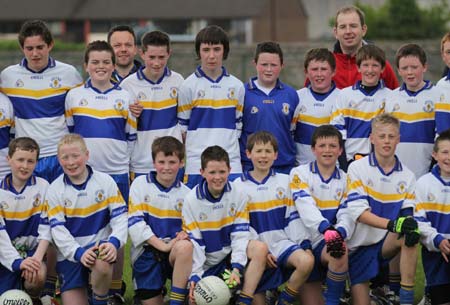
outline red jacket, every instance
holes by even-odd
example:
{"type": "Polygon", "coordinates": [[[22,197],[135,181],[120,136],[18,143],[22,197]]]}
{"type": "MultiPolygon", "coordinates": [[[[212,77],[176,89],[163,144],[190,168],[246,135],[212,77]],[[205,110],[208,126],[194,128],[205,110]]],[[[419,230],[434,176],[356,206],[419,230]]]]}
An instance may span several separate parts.
{"type": "MultiPolygon", "coordinates": [[[[355,84],[357,80],[361,80],[361,76],[357,69],[356,61],[356,57],[343,54],[339,44],[340,43],[336,42],[333,53],[336,61],[336,73],[333,79],[335,83],[337,88],[344,88],[355,84]]],[[[394,89],[399,87],[399,83],[397,79],[396,75],[392,67],[388,61],[386,61],[386,65],[381,77],[384,81],[387,88],[394,89]]]]}

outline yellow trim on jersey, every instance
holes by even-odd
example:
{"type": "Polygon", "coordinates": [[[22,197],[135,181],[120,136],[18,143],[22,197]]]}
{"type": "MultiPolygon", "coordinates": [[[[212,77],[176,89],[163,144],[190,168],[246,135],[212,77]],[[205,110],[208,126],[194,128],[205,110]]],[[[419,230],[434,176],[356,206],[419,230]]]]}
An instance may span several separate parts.
{"type": "Polygon", "coordinates": [[[251,211],[261,211],[273,209],[273,208],[281,206],[286,206],[286,199],[284,198],[282,199],[278,199],[262,202],[249,202],[247,205],[248,210],[251,211]]]}
{"type": "Polygon", "coordinates": [[[67,116],[72,116],[75,114],[82,114],[96,117],[105,118],[122,117],[127,118],[128,116],[128,110],[124,109],[123,110],[107,109],[96,109],[80,107],[75,107],[66,111],[65,114],[67,116]]]}
{"type": "Polygon", "coordinates": [[[330,116],[326,117],[316,117],[309,115],[301,114],[298,116],[298,120],[303,123],[308,123],[312,124],[317,125],[329,124],[330,120],[330,116]]]}
{"type": "Polygon", "coordinates": [[[43,210],[43,206],[39,205],[40,206],[33,206],[33,208],[23,211],[11,211],[13,212],[6,211],[2,209],[0,211],[0,215],[1,217],[13,220],[25,220],[38,213],[42,213],[44,209],[43,210]]]}
{"type": "Polygon", "coordinates": [[[336,208],[339,206],[340,200],[320,200],[319,198],[312,196],[317,206],[322,209],[332,208],[336,208]]]}
{"type": "Polygon", "coordinates": [[[417,211],[422,210],[447,213],[450,213],[450,205],[443,203],[444,204],[438,203],[426,202],[416,203],[416,209],[417,211]]]}
{"type": "Polygon", "coordinates": [[[357,181],[353,181],[349,186],[349,190],[348,193],[351,193],[351,190],[357,189],[358,187],[362,187],[367,193],[368,195],[377,200],[381,202],[387,202],[398,201],[408,199],[413,199],[414,195],[410,193],[404,193],[388,194],[375,191],[374,189],[368,186],[363,184],[361,180],[355,180],[357,181]]]}
{"type": "Polygon", "coordinates": [[[434,120],[435,116],[435,112],[433,111],[431,112],[421,112],[409,114],[410,113],[396,112],[392,112],[392,116],[393,115],[397,118],[404,121],[414,122],[420,120],[434,120]]]}
{"type": "Polygon", "coordinates": [[[14,120],[8,119],[4,119],[6,120],[0,121],[0,127],[9,126],[11,126],[13,121],[14,120]]]}
{"type": "Polygon", "coordinates": [[[181,218],[181,211],[173,210],[165,210],[157,208],[153,206],[151,206],[147,203],[143,202],[135,205],[133,205],[132,211],[138,211],[147,212],[147,213],[160,218],[181,218]]]}
{"type": "Polygon", "coordinates": [[[139,101],[141,105],[142,104],[144,108],[145,109],[152,109],[152,110],[168,108],[175,106],[177,106],[177,99],[165,99],[167,100],[157,101],[139,101]]]}
{"type": "Polygon", "coordinates": [[[230,107],[235,107],[240,111],[244,110],[242,105],[238,105],[238,100],[236,99],[231,99],[233,100],[227,99],[219,100],[203,99],[199,99],[197,100],[193,100],[190,104],[182,105],[178,107],[178,112],[182,112],[192,110],[192,108],[197,107],[223,108],[230,107]]]}
{"type": "Polygon", "coordinates": [[[115,196],[112,196],[98,203],[89,206],[84,208],[74,208],[64,207],[60,205],[53,207],[48,213],[48,217],[50,218],[58,214],[58,213],[62,213],[67,216],[74,217],[91,215],[93,213],[103,209],[113,203],[119,203],[123,201],[122,197],[119,195],[115,196]]]}
{"type": "Polygon", "coordinates": [[[295,190],[293,191],[307,189],[309,188],[309,185],[305,182],[298,181],[300,182],[291,181],[289,185],[291,190],[295,190]]]}
{"type": "Polygon", "coordinates": [[[435,111],[437,110],[441,110],[450,111],[450,104],[446,103],[436,103],[435,106],[435,111]]]}
{"type": "Polygon", "coordinates": [[[201,222],[197,221],[187,224],[182,227],[186,228],[189,231],[193,231],[197,229],[204,230],[217,230],[222,228],[233,224],[235,219],[237,218],[241,218],[247,220],[249,219],[248,212],[241,212],[236,214],[236,216],[232,216],[226,217],[216,221],[205,221],[201,222]]]}
{"type": "Polygon", "coordinates": [[[23,97],[34,98],[45,98],[56,95],[64,94],[71,89],[73,88],[69,87],[61,87],[59,88],[51,88],[39,90],[28,89],[16,88],[2,88],[2,92],[6,94],[7,95],[23,97]]]}
{"type": "Polygon", "coordinates": [[[366,120],[370,120],[384,111],[383,109],[378,109],[377,111],[371,112],[365,112],[352,109],[341,109],[341,111],[340,111],[344,116],[354,118],[366,120]]]}

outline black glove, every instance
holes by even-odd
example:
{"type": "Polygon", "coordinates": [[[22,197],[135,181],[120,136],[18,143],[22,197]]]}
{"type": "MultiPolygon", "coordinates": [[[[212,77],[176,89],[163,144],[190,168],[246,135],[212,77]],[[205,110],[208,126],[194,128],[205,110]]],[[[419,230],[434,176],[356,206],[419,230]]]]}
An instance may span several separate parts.
{"type": "Polygon", "coordinates": [[[400,217],[395,220],[391,220],[388,222],[387,229],[388,231],[396,233],[407,233],[415,231],[418,227],[417,221],[413,218],[413,217],[410,216],[406,217],[400,217]]]}
{"type": "Polygon", "coordinates": [[[412,247],[416,245],[419,242],[420,238],[420,233],[419,229],[417,229],[411,232],[405,233],[404,242],[405,240],[405,245],[408,247],[412,247]]]}

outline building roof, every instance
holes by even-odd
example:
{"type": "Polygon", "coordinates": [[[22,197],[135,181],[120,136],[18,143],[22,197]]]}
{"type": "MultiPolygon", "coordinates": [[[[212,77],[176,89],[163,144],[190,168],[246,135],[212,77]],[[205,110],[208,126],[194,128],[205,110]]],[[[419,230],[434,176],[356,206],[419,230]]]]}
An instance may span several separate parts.
{"type": "Polygon", "coordinates": [[[0,20],[5,21],[12,21],[32,19],[42,19],[50,21],[61,20],[102,20],[109,19],[118,20],[141,19],[166,19],[219,18],[246,18],[258,16],[263,8],[272,0],[229,0],[225,1],[203,0],[167,0],[163,1],[149,0],[43,0],[36,1],[21,0],[0,0],[0,20]]]}

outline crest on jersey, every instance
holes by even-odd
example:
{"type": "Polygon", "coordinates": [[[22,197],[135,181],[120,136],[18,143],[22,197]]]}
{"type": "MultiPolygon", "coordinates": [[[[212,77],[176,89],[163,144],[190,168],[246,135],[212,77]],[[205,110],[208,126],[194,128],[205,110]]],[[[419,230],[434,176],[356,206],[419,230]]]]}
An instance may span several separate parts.
{"type": "Polygon", "coordinates": [[[176,211],[181,212],[184,201],[185,200],[181,198],[179,199],[178,200],[177,198],[176,203],[174,207],[176,211]]]}
{"type": "Polygon", "coordinates": [[[343,190],[341,188],[337,188],[335,193],[334,198],[335,200],[339,200],[341,199],[343,194],[343,190]]]}
{"type": "Polygon", "coordinates": [[[349,102],[349,108],[357,108],[358,105],[357,102],[352,100],[352,101],[349,102]]]}
{"type": "Polygon", "coordinates": [[[251,114],[255,114],[259,112],[259,110],[256,106],[252,106],[251,110],[251,114]]]}
{"type": "Polygon", "coordinates": [[[41,194],[39,193],[37,194],[33,197],[33,206],[36,207],[40,205],[41,203],[41,194]]]}
{"type": "Polygon", "coordinates": [[[284,188],[282,187],[278,187],[276,190],[276,195],[277,199],[284,199],[286,196],[286,192],[284,188]]]}
{"type": "Polygon", "coordinates": [[[24,84],[22,80],[20,79],[18,79],[15,84],[16,87],[20,87],[19,88],[24,86],[24,84]]]}
{"type": "Polygon", "coordinates": [[[228,213],[228,215],[232,217],[235,216],[237,211],[236,210],[236,204],[234,203],[233,202],[230,206],[228,213]]]}
{"type": "Polygon", "coordinates": [[[428,193],[427,196],[427,200],[430,202],[434,202],[436,199],[435,195],[432,193],[428,193]]]}
{"type": "Polygon", "coordinates": [[[203,90],[199,90],[197,93],[197,98],[200,98],[198,99],[203,98],[205,97],[205,91],[203,90]]]}
{"type": "Polygon", "coordinates": [[[296,188],[296,189],[300,188],[301,182],[301,181],[298,175],[296,174],[295,174],[290,184],[291,186],[291,188],[296,188]]]}
{"type": "Polygon", "coordinates": [[[87,106],[88,105],[88,101],[87,100],[83,98],[83,100],[82,98],[79,102],[79,106],[87,106]]]}
{"type": "Polygon", "coordinates": [[[282,106],[282,110],[283,114],[287,115],[289,114],[290,106],[288,103],[283,103],[282,106]]]}
{"type": "Polygon", "coordinates": [[[393,108],[392,111],[394,112],[400,110],[400,105],[397,103],[396,103],[393,108]]]}
{"type": "Polygon", "coordinates": [[[97,202],[101,202],[106,199],[105,198],[104,190],[100,189],[95,192],[95,201],[97,202]]]}
{"type": "Polygon", "coordinates": [[[64,202],[64,206],[67,207],[71,207],[72,206],[72,202],[68,199],[65,199],[64,202]]]}
{"type": "Polygon", "coordinates": [[[5,115],[3,114],[5,114],[5,110],[2,108],[0,108],[0,121],[1,121],[5,119],[5,115]]]}
{"type": "Polygon", "coordinates": [[[301,105],[299,111],[300,113],[304,113],[307,112],[307,109],[305,105],[301,105]]]}
{"type": "Polygon", "coordinates": [[[9,208],[9,206],[5,201],[1,201],[3,202],[0,202],[0,209],[5,210],[9,208]]]}
{"type": "Polygon", "coordinates": [[[382,99],[382,101],[379,107],[381,109],[385,109],[386,103],[386,99],[384,99],[386,98],[382,99]]]}
{"type": "Polygon", "coordinates": [[[149,203],[150,201],[150,195],[146,194],[144,197],[144,202],[149,203]]]}
{"type": "Polygon", "coordinates": [[[370,179],[368,179],[367,182],[367,186],[372,187],[374,186],[374,184],[372,180],[370,179]]]}
{"type": "Polygon", "coordinates": [[[202,221],[208,220],[206,219],[208,218],[206,213],[201,212],[199,215],[199,219],[202,221]]]}
{"type": "Polygon", "coordinates": [[[138,100],[145,100],[147,98],[145,93],[141,91],[142,92],[138,92],[137,97],[138,100]]]}
{"type": "Polygon", "coordinates": [[[59,77],[53,77],[50,82],[50,87],[56,89],[61,87],[61,78],[59,77]]]}
{"type": "Polygon", "coordinates": [[[173,98],[177,98],[178,94],[178,88],[176,87],[171,87],[170,90],[170,97],[173,98]]]}
{"type": "Polygon", "coordinates": [[[121,99],[117,99],[114,104],[114,108],[119,111],[125,110],[124,109],[124,104],[125,104],[123,100],[121,99]]]}
{"type": "Polygon", "coordinates": [[[402,181],[400,181],[397,185],[396,189],[399,194],[401,194],[405,193],[407,188],[406,185],[407,185],[406,182],[402,181]]]}
{"type": "Polygon", "coordinates": [[[423,111],[429,113],[433,111],[434,109],[434,105],[433,101],[429,100],[425,101],[423,108],[423,111]]]}
{"type": "Polygon", "coordinates": [[[235,99],[235,88],[230,88],[228,89],[228,93],[227,95],[229,99],[235,99]]]}

